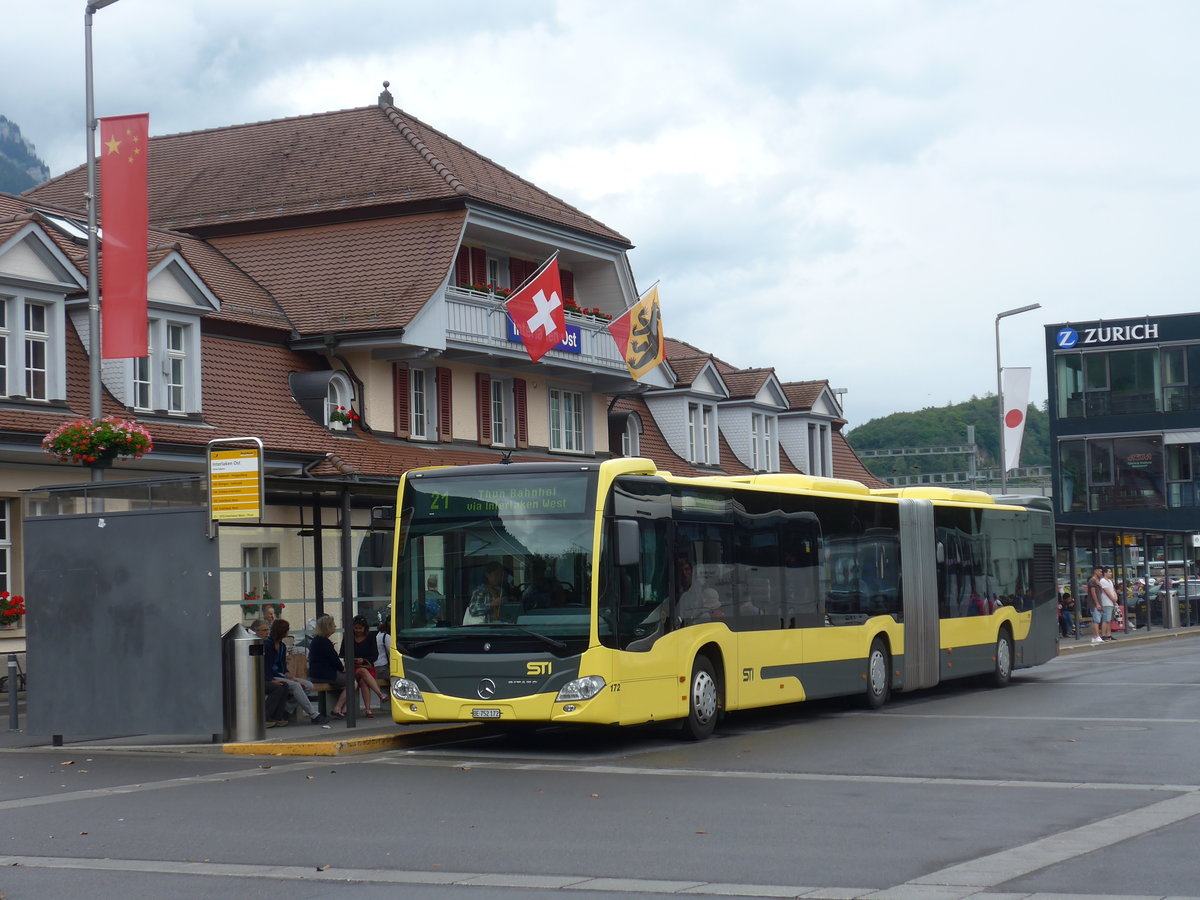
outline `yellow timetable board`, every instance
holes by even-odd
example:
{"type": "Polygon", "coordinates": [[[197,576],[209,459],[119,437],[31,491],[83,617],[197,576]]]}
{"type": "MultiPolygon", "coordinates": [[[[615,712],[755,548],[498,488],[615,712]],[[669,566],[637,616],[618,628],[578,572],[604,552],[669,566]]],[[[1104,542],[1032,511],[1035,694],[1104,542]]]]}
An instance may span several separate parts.
{"type": "Polygon", "coordinates": [[[212,519],[260,517],[262,512],[262,477],[261,450],[254,448],[209,450],[209,472],[212,519]]]}

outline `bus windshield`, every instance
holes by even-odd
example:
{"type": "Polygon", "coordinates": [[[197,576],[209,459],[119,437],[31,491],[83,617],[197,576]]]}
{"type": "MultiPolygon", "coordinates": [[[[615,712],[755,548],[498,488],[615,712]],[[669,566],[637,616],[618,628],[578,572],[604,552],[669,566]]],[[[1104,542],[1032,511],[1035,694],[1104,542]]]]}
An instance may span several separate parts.
{"type": "Polygon", "coordinates": [[[514,465],[514,473],[439,474],[438,470],[409,474],[401,502],[401,535],[393,613],[398,649],[408,653],[480,651],[484,637],[492,650],[515,652],[535,646],[540,650],[580,652],[587,644],[590,622],[590,591],[595,500],[595,472],[585,471],[524,473],[514,465]]]}

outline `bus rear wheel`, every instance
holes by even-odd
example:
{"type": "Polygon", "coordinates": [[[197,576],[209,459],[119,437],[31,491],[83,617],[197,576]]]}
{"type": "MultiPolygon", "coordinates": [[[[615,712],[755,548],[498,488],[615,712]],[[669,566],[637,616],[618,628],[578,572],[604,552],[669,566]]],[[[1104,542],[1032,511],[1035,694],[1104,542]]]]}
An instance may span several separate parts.
{"type": "Polygon", "coordinates": [[[890,655],[883,640],[877,637],[872,643],[867,661],[867,688],[863,699],[867,708],[877,709],[883,706],[890,697],[890,672],[891,666],[890,655]]]}
{"type": "Polygon", "coordinates": [[[1006,626],[1000,630],[994,652],[995,666],[991,681],[993,686],[998,688],[1007,686],[1011,680],[1013,660],[1013,645],[1011,635],[1006,626]]]}
{"type": "Polygon", "coordinates": [[[703,740],[711,736],[715,728],[721,705],[720,688],[711,662],[707,656],[701,655],[695,658],[689,684],[689,713],[682,726],[683,735],[686,739],[696,741],[703,740]]]}

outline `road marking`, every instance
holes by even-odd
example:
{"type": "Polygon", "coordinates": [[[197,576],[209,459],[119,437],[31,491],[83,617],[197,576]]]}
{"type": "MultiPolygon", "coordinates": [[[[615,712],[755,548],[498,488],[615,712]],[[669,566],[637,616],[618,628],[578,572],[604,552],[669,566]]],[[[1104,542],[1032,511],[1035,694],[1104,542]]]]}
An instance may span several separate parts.
{"type": "MultiPolygon", "coordinates": [[[[939,870],[909,881],[905,885],[976,889],[996,886],[1055,864],[1060,863],[1176,823],[1200,814],[1200,793],[1191,792],[1075,828],[1049,835],[1032,842],[939,870]]],[[[889,896],[885,891],[873,896],[882,900],[889,896]]]]}
{"type": "Polygon", "coordinates": [[[916,785],[1021,788],[1120,792],[1145,791],[1200,795],[1200,784],[1174,784],[1043,781],[1011,779],[989,779],[826,773],[795,773],[725,770],[717,771],[569,763],[470,759],[431,758],[413,754],[398,758],[394,755],[358,758],[356,762],[401,766],[484,769],[500,771],[547,771],[599,775],[621,775],[658,778],[665,777],[726,778],[753,780],[811,782],[835,782],[916,785]]]}
{"type": "MultiPolygon", "coordinates": [[[[64,858],[66,857],[0,856],[0,867],[20,867],[37,869],[121,872],[229,878],[260,878],[286,882],[421,885],[518,888],[524,890],[615,892],[731,897],[863,900],[961,900],[968,897],[977,900],[1012,898],[1013,894],[996,894],[970,887],[918,880],[888,889],[741,884],[732,883],[671,881],[655,879],[598,877],[583,875],[531,875],[496,873],[463,873],[345,868],[318,869],[314,866],[284,866],[155,860],[64,858]]],[[[1118,900],[1160,900],[1161,895],[1122,896],[1118,900]]],[[[1087,894],[1093,900],[1110,900],[1110,895],[1087,894]]],[[[1176,896],[1172,900],[1200,900],[1196,897],[1176,896]]]]}
{"type": "Polygon", "coordinates": [[[328,766],[330,760],[316,760],[305,762],[265,767],[164,780],[165,781],[131,784],[100,788],[0,801],[0,810],[25,808],[157,790],[194,786],[200,784],[229,781],[303,769],[328,766]]]}
{"type": "Polygon", "coordinates": [[[925,719],[1019,721],[1044,721],[1069,724],[1090,722],[1115,723],[1189,724],[1188,725],[1200,724],[1200,719],[1128,717],[1064,716],[1033,716],[1029,715],[1009,716],[974,714],[945,714],[911,713],[885,710],[848,714],[884,718],[916,718],[925,719]]]}

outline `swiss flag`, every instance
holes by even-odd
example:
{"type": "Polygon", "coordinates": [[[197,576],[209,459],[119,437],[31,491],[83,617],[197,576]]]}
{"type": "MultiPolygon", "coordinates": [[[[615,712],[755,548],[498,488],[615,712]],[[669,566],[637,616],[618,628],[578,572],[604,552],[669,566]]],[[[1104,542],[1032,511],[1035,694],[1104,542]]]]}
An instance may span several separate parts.
{"type": "Polygon", "coordinates": [[[532,361],[536,362],[548,351],[554,348],[567,337],[560,275],[556,258],[552,258],[550,262],[534,277],[508,299],[506,309],[532,361]]]}

